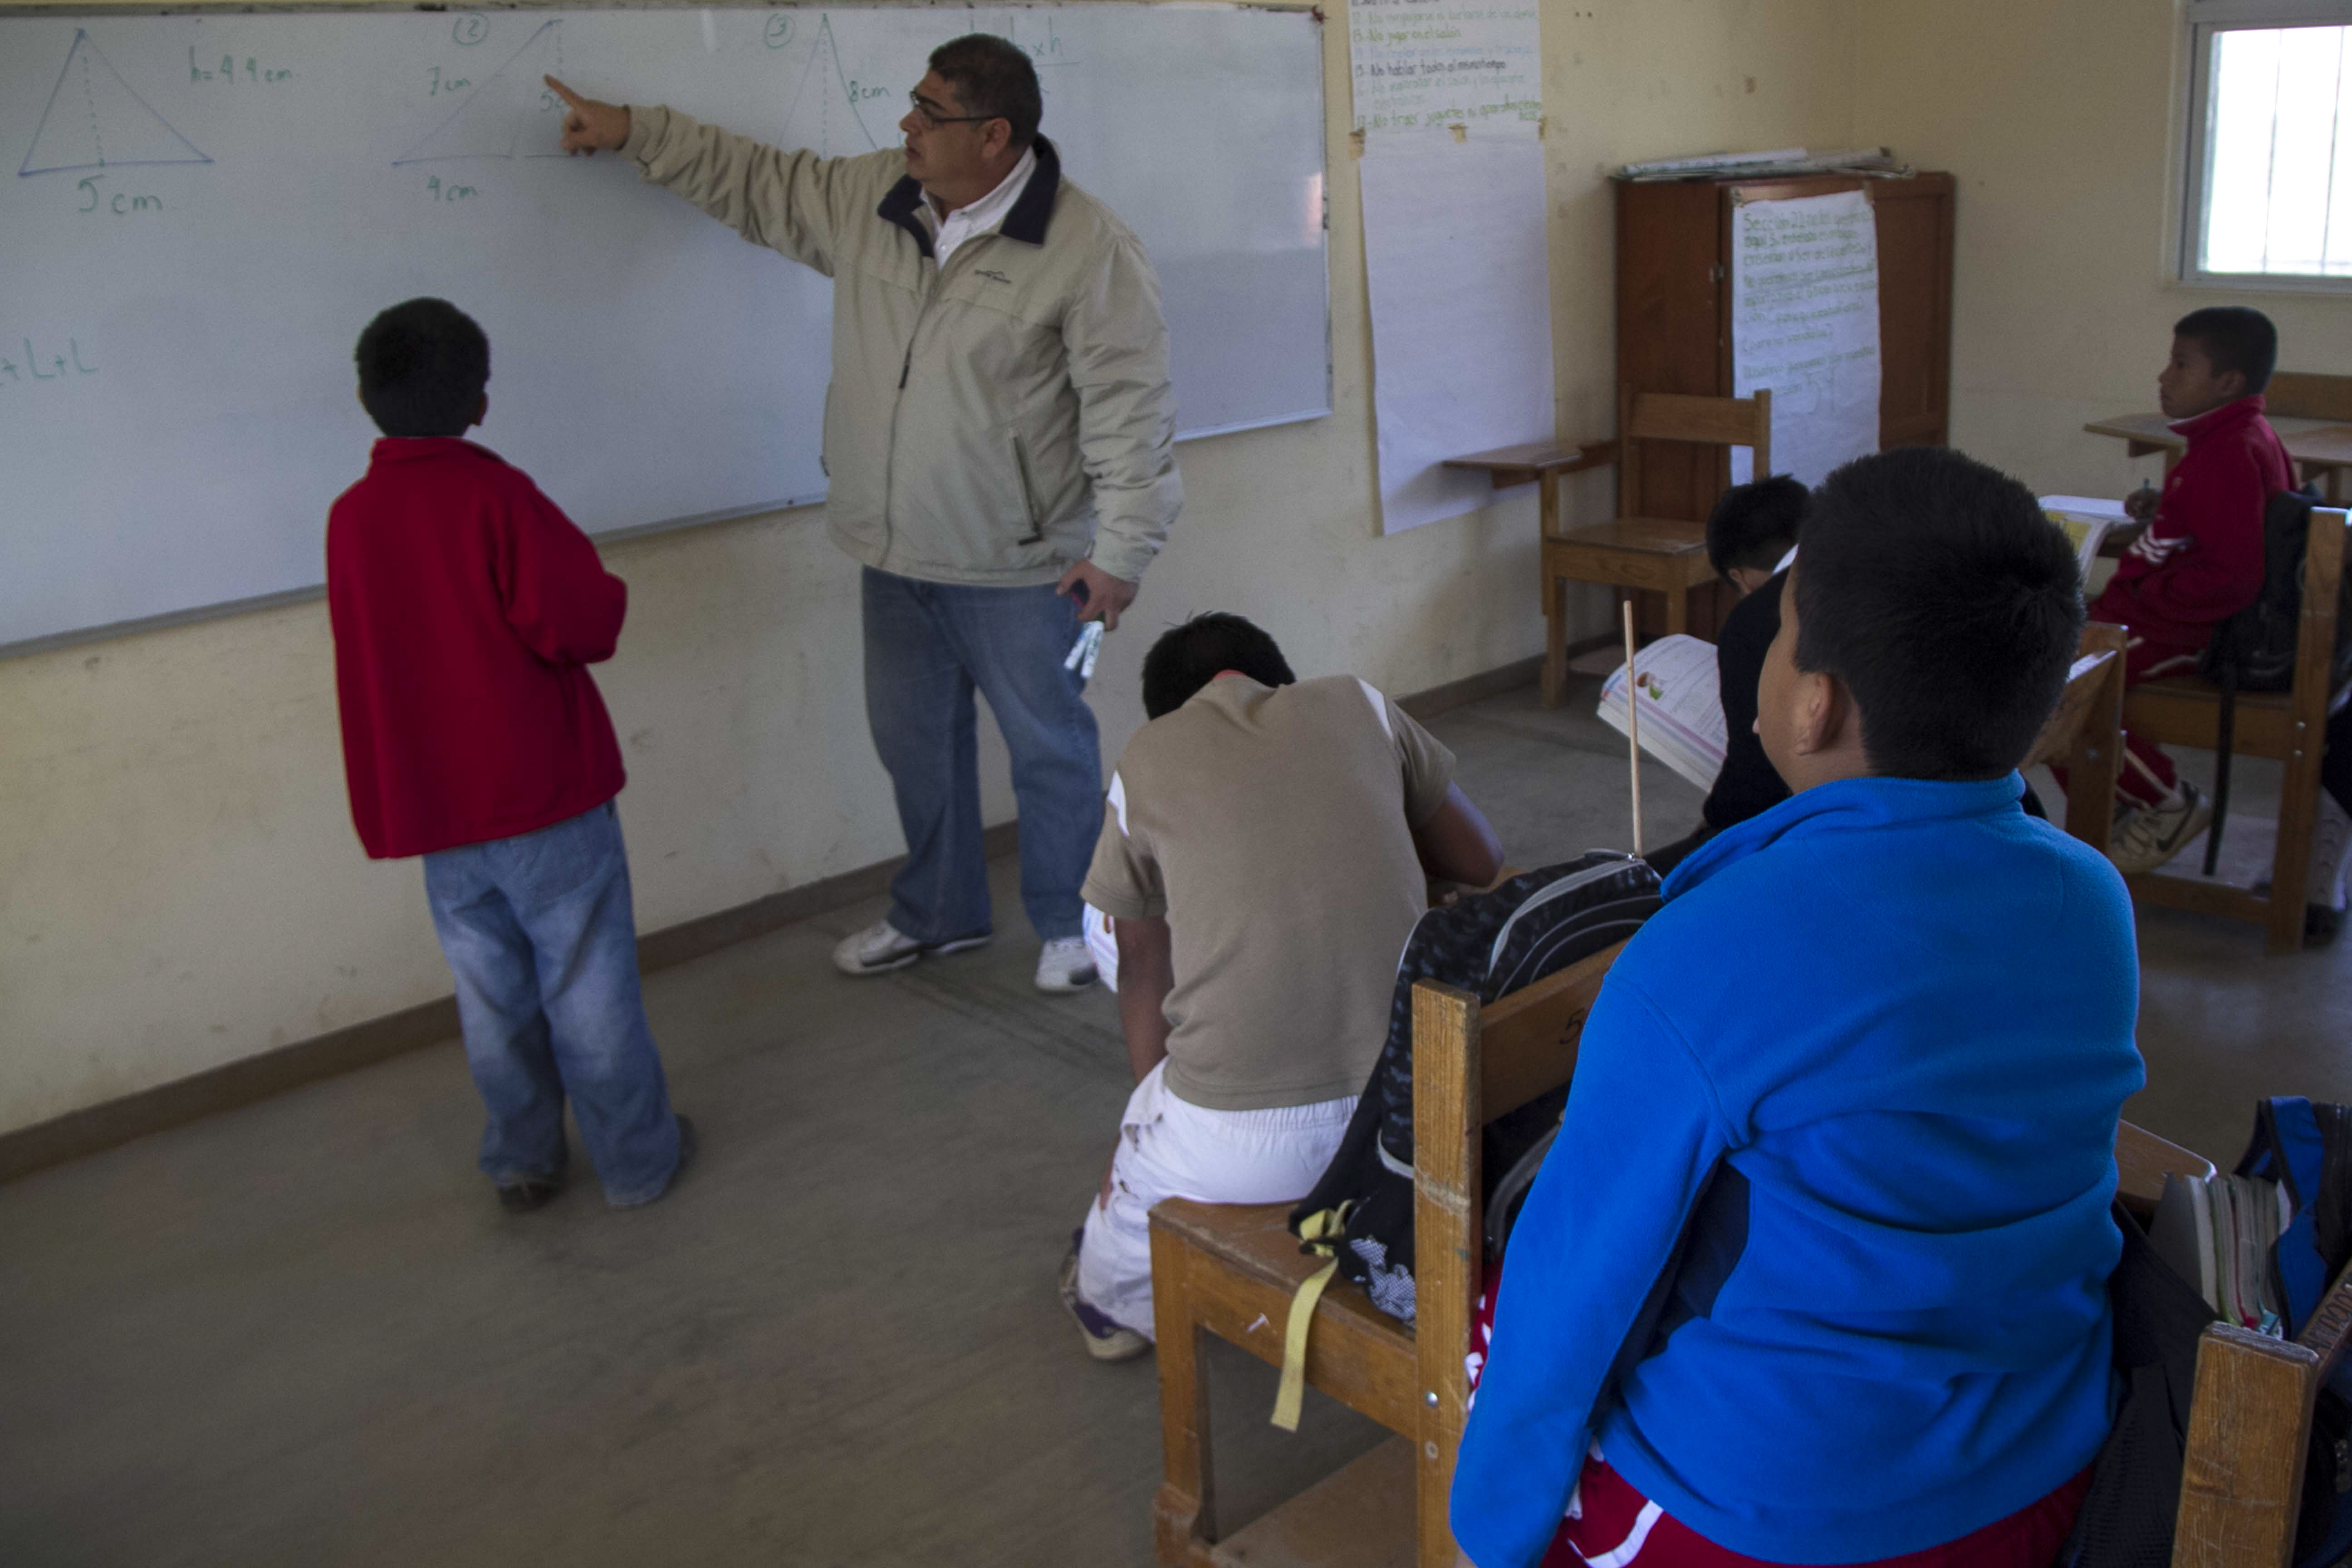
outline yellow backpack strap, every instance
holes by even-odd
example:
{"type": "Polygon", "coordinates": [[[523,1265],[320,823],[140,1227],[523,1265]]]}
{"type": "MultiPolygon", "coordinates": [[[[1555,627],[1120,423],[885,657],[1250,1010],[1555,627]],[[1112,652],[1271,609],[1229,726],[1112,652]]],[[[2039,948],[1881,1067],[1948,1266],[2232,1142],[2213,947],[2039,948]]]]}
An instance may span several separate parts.
{"type": "Polygon", "coordinates": [[[1336,1243],[1344,1234],[1345,1222],[1353,1202],[1307,1215],[1301,1223],[1299,1232],[1307,1250],[1330,1260],[1297,1288],[1290,1306],[1285,1335],[1283,1365],[1277,1396],[1270,1421],[1279,1429],[1295,1433],[1299,1424],[1305,1383],[1306,1356],[1310,1326],[1320,1298],[1337,1270],[1336,1243]]]}

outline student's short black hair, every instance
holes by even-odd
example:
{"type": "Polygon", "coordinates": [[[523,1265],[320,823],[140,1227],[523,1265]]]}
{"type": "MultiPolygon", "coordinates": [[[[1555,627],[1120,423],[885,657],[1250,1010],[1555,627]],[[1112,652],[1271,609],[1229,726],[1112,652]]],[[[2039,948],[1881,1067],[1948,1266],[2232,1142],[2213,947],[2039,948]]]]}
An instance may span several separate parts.
{"type": "Polygon", "coordinates": [[[1270,688],[1295,683],[1296,676],[1271,636],[1241,616],[1214,612],[1197,616],[1163,634],[1147,655],[1142,672],[1144,707],[1148,719],[1156,719],[1180,708],[1221,671],[1232,669],[1270,688]]]}
{"type": "Polygon", "coordinates": [[[1730,488],[1718,500],[1707,519],[1706,535],[1708,560],[1719,577],[1726,578],[1736,568],[1771,569],[1796,542],[1810,501],[1810,490],[1794,477],[1782,474],[1730,488]]]}
{"type": "Polygon", "coordinates": [[[1801,670],[1835,675],[1855,698],[1870,767],[1880,774],[1955,780],[1994,778],[2019,765],[2054,706],[2076,649],[2085,616],[2074,546],[2043,513],[2032,491],[2015,479],[1947,447],[1906,447],[1859,458],[1834,471],[1814,494],[1794,578],[1799,626],[1794,662],[1801,670]]]}
{"type": "Polygon", "coordinates": [[[2259,394],[2266,388],[2275,367],[2278,345],[2276,328],[2267,316],[2256,309],[2242,306],[2213,306],[2194,310],[2175,323],[2174,335],[2197,342],[2218,373],[2240,372],[2244,375],[2246,394],[2259,394]]]}
{"type": "Polygon", "coordinates": [[[490,370],[488,338],[475,321],[444,299],[418,298],[393,307],[377,315],[362,332],[355,352],[362,403],[383,433],[390,437],[457,437],[475,423],[490,370]]]}
{"type": "Polygon", "coordinates": [[[1011,129],[1011,146],[1024,149],[1034,142],[1042,117],[1042,95],[1036,73],[1028,55],[1003,37],[987,34],[971,34],[950,40],[934,49],[929,57],[929,66],[954,89],[967,114],[1005,119],[1011,129]]]}

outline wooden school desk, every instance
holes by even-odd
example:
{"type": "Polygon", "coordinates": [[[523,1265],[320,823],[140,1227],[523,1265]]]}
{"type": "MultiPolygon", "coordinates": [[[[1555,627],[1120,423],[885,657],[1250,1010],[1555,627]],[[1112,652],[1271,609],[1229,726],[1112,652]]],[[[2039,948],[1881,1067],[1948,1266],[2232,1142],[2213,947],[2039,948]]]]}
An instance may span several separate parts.
{"type": "MultiPolygon", "coordinates": [[[[1574,444],[1542,442],[1501,448],[1444,461],[1444,468],[1486,471],[1496,490],[1531,481],[1538,486],[1538,540],[1555,538],[1560,533],[1559,477],[1614,462],[1618,447],[1614,439],[1574,444]]],[[[1560,638],[1548,625],[1547,653],[1540,678],[1542,700],[1549,707],[1561,701],[1566,677],[1565,659],[1553,656],[1560,638]]],[[[1551,582],[1542,582],[1542,608],[1549,623],[1559,614],[1551,582]]]]}
{"type": "MultiPolygon", "coordinates": [[[[2274,415],[2268,416],[2302,482],[2320,479],[2323,496],[2331,507],[2344,504],[2346,471],[2352,470],[2352,423],[2326,418],[2274,415]]],[[[2185,439],[2170,431],[2168,421],[2159,413],[2122,414],[2084,425],[2085,432],[2125,439],[2128,455],[2135,458],[2162,452],[2168,474],[2185,449],[2185,439]]]]}

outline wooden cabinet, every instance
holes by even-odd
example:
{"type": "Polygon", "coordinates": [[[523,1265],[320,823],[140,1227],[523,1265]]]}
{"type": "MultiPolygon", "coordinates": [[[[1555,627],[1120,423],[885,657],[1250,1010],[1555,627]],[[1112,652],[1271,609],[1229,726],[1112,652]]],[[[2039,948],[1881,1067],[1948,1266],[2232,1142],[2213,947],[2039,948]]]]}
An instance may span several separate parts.
{"type": "MultiPolygon", "coordinates": [[[[1878,258],[1882,374],[1880,446],[1940,445],[1948,441],[1955,180],[1949,174],[1924,173],[1899,178],[1820,177],[1617,184],[1617,377],[1643,391],[1732,395],[1730,252],[1735,201],[1784,199],[1863,189],[1874,205],[1878,258]]],[[[1728,456],[1723,448],[1652,442],[1641,449],[1643,510],[1651,516],[1703,519],[1729,480],[1728,456]]],[[[1691,605],[1693,630],[1710,636],[1732,601],[1728,589],[1695,591],[1691,605]]],[[[1641,614],[1645,633],[1664,629],[1663,605],[1647,595],[1641,614]]]]}

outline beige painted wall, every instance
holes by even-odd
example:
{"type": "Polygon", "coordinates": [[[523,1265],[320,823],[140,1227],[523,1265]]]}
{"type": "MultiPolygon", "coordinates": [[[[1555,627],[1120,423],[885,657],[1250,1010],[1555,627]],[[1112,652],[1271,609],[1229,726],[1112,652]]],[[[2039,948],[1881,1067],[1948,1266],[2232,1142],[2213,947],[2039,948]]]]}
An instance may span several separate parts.
{"type": "Polygon", "coordinates": [[[2155,407],[2154,379],[2168,351],[2171,321],[2208,303],[2250,302],[2270,314],[2282,331],[2282,368],[2342,372],[2352,368],[2352,298],[2278,292],[2252,294],[2182,285],[2173,275],[2187,42],[2176,0],[1874,0],[1862,7],[1855,52],[1854,131],[1860,140],[1889,142],[1913,163],[1958,176],[1953,384],[1953,444],[2015,473],[2040,490],[2114,495],[2161,471],[2158,458],[2126,459],[2121,443],[2081,432],[2086,419],[2155,407]]]}
{"type": "MultiPolygon", "coordinates": [[[[414,863],[366,862],[345,815],[324,607],[315,603],[0,662],[0,1128],[3,1131],[447,994],[414,863]]],[[[634,596],[620,654],[599,672],[632,774],[623,797],[642,929],[653,930],[885,858],[903,848],[863,721],[854,571],[806,510],[627,542],[607,552],[634,596]]],[[[1179,451],[1189,499],[1168,553],[1147,578],[1132,627],[1108,645],[1094,693],[1109,759],[1140,721],[1136,673],[1152,629],[1210,607],[1237,609],[1274,629],[1302,672],[1351,670],[1395,691],[1412,691],[1508,663],[1538,651],[1532,497],[1522,490],[1480,514],[1385,539],[1377,536],[1367,326],[1356,178],[1348,146],[1344,14],[1335,5],[1327,36],[1335,415],[1312,423],[1185,444],[1179,451]]],[[[1556,347],[1563,435],[1607,434],[1613,397],[1612,234],[1604,169],[1622,161],[1735,146],[1844,141],[1851,120],[1848,67],[1857,0],[1544,0],[1556,347]]],[[[1606,516],[1611,479],[1603,473],[1574,480],[1570,516],[1606,516]]],[[[992,821],[1011,815],[1000,748],[983,754],[992,821]]],[[[1585,606],[1593,630],[1607,621],[1598,597],[1585,606]]],[[[560,500],[562,476],[537,477],[560,500]]]]}

